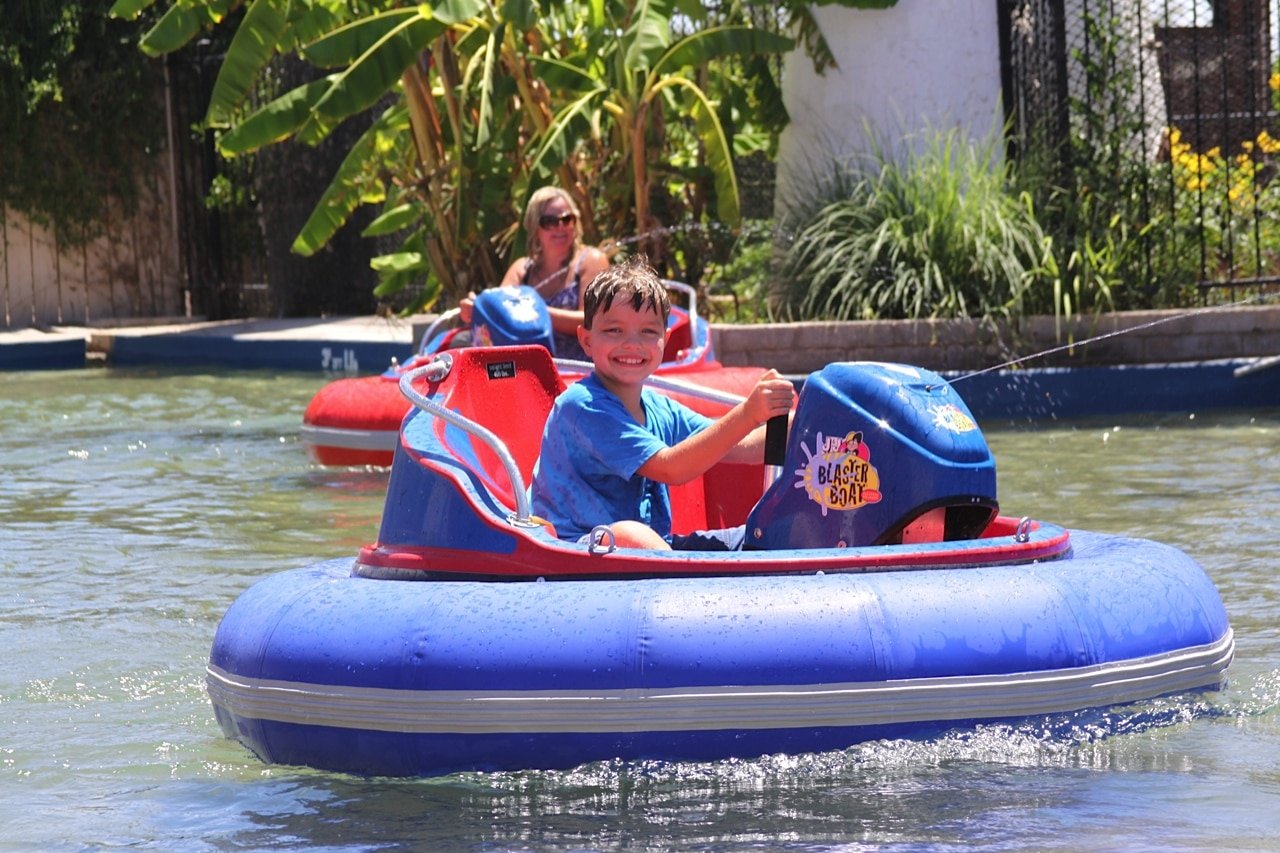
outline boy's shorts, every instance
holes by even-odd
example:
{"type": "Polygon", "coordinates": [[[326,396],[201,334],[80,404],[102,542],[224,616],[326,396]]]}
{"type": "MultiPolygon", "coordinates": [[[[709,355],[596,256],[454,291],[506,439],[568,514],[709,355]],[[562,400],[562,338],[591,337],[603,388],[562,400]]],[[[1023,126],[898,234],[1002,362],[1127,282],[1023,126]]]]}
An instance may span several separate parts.
{"type": "Polygon", "coordinates": [[[698,531],[683,535],[672,534],[671,543],[673,550],[713,551],[742,551],[745,539],[745,524],[732,528],[698,531]]]}

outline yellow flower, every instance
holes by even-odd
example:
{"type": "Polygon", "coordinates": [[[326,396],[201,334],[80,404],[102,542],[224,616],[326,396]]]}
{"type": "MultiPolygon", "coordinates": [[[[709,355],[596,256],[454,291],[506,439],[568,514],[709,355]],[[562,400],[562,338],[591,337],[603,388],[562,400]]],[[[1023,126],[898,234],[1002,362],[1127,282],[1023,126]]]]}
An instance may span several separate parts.
{"type": "MultiPolygon", "coordinates": [[[[1171,146],[1175,148],[1180,144],[1182,135],[1180,130],[1176,128],[1166,129],[1171,146]]],[[[1276,75],[1273,75],[1273,81],[1280,76],[1280,74],[1276,75]]],[[[1273,88],[1277,88],[1274,85],[1273,88]]]]}
{"type": "Polygon", "coordinates": [[[1230,202],[1239,212],[1247,214],[1254,210],[1257,196],[1256,190],[1250,183],[1240,182],[1229,188],[1228,196],[1230,202]]]}
{"type": "Polygon", "coordinates": [[[1280,91],[1280,72],[1271,74],[1268,83],[1270,88],[1275,91],[1280,91]]]}
{"type": "Polygon", "coordinates": [[[1245,140],[1241,142],[1241,149],[1247,153],[1252,152],[1255,146],[1254,142],[1251,140],[1245,140]]]}
{"type": "Polygon", "coordinates": [[[1280,153],[1280,142],[1271,137],[1267,131],[1263,130],[1256,138],[1258,148],[1264,153],[1269,154],[1280,153]]]}

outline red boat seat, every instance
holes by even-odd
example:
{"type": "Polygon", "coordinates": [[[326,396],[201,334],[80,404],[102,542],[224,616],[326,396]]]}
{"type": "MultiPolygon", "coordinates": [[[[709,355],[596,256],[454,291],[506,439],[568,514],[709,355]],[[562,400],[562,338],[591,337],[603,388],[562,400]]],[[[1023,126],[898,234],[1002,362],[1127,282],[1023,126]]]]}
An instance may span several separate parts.
{"type": "MultiPolygon", "coordinates": [[[[534,466],[540,453],[543,428],[556,398],[566,387],[547,350],[539,345],[495,348],[462,348],[448,351],[454,362],[449,375],[440,385],[445,395],[437,402],[496,434],[510,452],[526,486],[531,482],[534,466]]],[[[761,492],[761,467],[720,463],[702,476],[671,489],[674,529],[678,534],[741,524],[761,492]]],[[[497,455],[483,441],[439,423],[438,433],[455,457],[469,468],[495,499],[513,513],[516,504],[509,480],[497,455]]]]}
{"type": "Polygon", "coordinates": [[[675,362],[680,360],[683,352],[693,346],[693,330],[687,314],[678,314],[672,313],[673,319],[668,329],[663,358],[663,362],[675,362]]]}
{"type": "MultiPolygon", "coordinates": [[[[505,444],[527,486],[531,482],[534,465],[539,455],[543,428],[555,399],[565,388],[548,350],[539,345],[495,348],[469,348],[453,350],[449,353],[454,360],[441,404],[490,430],[505,444]]],[[[467,463],[494,496],[513,511],[516,504],[509,479],[497,455],[481,440],[468,437],[470,453],[459,447],[454,448],[457,457],[467,463]]]]}

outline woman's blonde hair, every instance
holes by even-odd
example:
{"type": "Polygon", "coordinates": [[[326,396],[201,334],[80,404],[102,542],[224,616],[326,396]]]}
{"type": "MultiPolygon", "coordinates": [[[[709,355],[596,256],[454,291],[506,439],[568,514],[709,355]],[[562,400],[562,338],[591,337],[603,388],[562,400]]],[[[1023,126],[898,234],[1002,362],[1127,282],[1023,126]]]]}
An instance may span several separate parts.
{"type": "Polygon", "coordinates": [[[549,203],[557,198],[563,200],[575,217],[574,228],[574,251],[576,252],[582,247],[582,227],[580,210],[570,195],[561,188],[554,186],[544,186],[535,191],[527,204],[523,221],[527,242],[527,255],[536,262],[540,259],[542,252],[539,221],[549,203]]]}

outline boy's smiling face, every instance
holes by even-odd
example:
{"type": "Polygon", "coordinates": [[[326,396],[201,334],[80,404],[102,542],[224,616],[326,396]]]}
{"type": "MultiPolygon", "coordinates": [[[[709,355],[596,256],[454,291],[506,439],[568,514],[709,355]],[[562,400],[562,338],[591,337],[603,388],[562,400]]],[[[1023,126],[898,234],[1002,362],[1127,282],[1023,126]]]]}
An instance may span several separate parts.
{"type": "Polygon", "coordinates": [[[644,305],[638,310],[632,306],[632,293],[623,291],[617,294],[607,308],[596,313],[590,330],[579,326],[578,333],[580,342],[594,364],[596,373],[606,386],[614,390],[614,386],[638,386],[655,371],[661,363],[665,344],[666,324],[658,310],[650,305],[644,305]]]}

